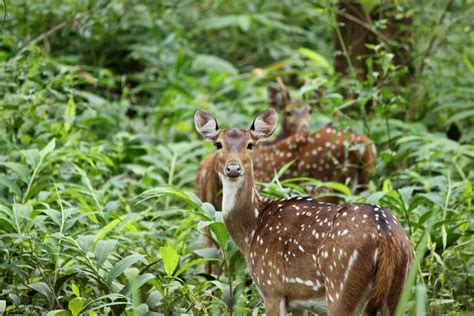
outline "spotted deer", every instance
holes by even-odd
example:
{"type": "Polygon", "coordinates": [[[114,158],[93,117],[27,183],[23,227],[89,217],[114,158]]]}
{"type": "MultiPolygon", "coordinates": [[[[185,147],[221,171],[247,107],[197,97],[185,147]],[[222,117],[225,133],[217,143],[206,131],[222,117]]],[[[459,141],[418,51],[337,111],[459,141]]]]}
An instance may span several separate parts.
{"type": "MultiPolygon", "coordinates": [[[[255,163],[269,161],[270,157],[274,158],[273,148],[286,138],[299,133],[300,137],[307,136],[307,130],[310,125],[312,110],[311,106],[300,99],[291,99],[288,89],[279,76],[276,80],[278,88],[271,86],[267,89],[269,102],[272,108],[283,112],[283,118],[281,130],[273,141],[260,144],[258,150],[255,155],[255,163]],[[268,147],[269,151],[264,149],[268,147]]],[[[216,163],[216,154],[211,154],[199,163],[196,173],[196,185],[198,197],[203,201],[213,204],[217,210],[221,210],[221,201],[222,197],[219,193],[222,189],[222,185],[215,169],[216,163]]],[[[262,181],[267,181],[272,178],[278,169],[272,168],[264,168],[257,176],[257,180],[262,181]]],[[[284,156],[280,160],[284,164],[277,163],[282,166],[291,160],[284,156]]]]}
{"type": "Polygon", "coordinates": [[[285,315],[289,309],[295,314],[310,310],[327,315],[353,315],[362,309],[369,315],[376,315],[379,311],[393,316],[412,261],[412,252],[408,238],[401,225],[388,209],[371,204],[350,204],[334,205],[300,196],[286,199],[269,199],[260,195],[255,186],[253,159],[255,144],[271,136],[276,126],[277,115],[275,110],[270,109],[255,118],[250,128],[237,128],[219,129],[217,122],[211,114],[200,110],[195,112],[195,127],[202,137],[213,142],[216,148],[216,170],[223,186],[222,212],[225,224],[231,237],[245,256],[249,272],[264,302],[266,315],[285,315]]]}
{"type": "Polygon", "coordinates": [[[254,159],[255,177],[260,181],[269,182],[276,172],[281,169],[288,161],[295,160],[295,163],[290,166],[283,178],[294,177],[310,177],[315,179],[345,183],[350,182],[355,186],[368,184],[370,179],[369,174],[374,167],[376,152],[375,147],[367,136],[351,132],[337,130],[331,123],[311,134],[305,132],[297,133],[277,143],[267,146],[258,147],[258,159],[254,159]]]}

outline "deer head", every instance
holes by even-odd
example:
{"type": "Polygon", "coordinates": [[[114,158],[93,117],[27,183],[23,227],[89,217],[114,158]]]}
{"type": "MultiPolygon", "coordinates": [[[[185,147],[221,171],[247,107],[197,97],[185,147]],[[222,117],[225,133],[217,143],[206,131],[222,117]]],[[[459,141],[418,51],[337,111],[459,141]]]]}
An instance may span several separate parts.
{"type": "Polygon", "coordinates": [[[304,104],[303,100],[301,99],[292,100],[289,92],[286,86],[283,82],[280,77],[277,77],[278,88],[272,86],[267,89],[270,106],[275,109],[284,113],[281,132],[277,139],[279,140],[287,137],[301,131],[309,129],[312,111],[312,107],[308,104],[304,104]]]}
{"type": "Polygon", "coordinates": [[[265,139],[271,136],[276,128],[277,120],[277,113],[273,108],[258,115],[254,120],[250,128],[241,128],[219,129],[216,119],[210,114],[201,110],[195,111],[195,125],[196,129],[202,137],[213,142],[217,153],[216,168],[220,177],[226,181],[236,181],[245,176],[248,175],[253,177],[252,163],[253,155],[253,150],[257,142],[265,139]]]}

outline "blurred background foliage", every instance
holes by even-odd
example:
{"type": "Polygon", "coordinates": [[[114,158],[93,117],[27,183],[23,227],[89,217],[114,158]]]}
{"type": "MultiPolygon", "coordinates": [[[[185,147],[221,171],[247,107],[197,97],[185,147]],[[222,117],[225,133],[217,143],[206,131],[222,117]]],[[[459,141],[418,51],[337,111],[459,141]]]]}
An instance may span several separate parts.
{"type": "MultiPolygon", "coordinates": [[[[268,107],[266,88],[277,76],[282,76],[296,97],[310,98],[311,93],[318,94],[311,131],[329,122],[370,136],[378,148],[377,166],[368,189],[357,193],[340,184],[345,201],[378,203],[392,208],[409,233],[419,261],[412,279],[414,285],[407,290],[404,307],[409,314],[455,315],[471,313],[473,309],[473,251],[472,226],[473,213],[474,121],[474,4],[472,0],[401,2],[390,3],[389,17],[377,10],[384,6],[377,0],[363,1],[357,10],[365,15],[356,19],[358,25],[371,30],[362,42],[363,55],[337,46],[349,34],[339,20],[353,14],[345,1],[250,0],[246,1],[181,1],[121,0],[109,1],[7,0],[0,4],[5,16],[0,39],[0,312],[11,314],[89,315],[152,314],[242,314],[263,312],[254,286],[247,283],[244,260],[228,237],[220,215],[209,204],[202,204],[194,194],[194,170],[202,157],[213,150],[193,133],[193,111],[200,107],[212,112],[226,125],[246,126],[257,112],[268,107]],[[216,278],[203,274],[203,262],[220,257],[212,250],[204,249],[200,228],[207,225],[223,249],[223,274],[216,278]],[[392,36],[392,22],[402,35],[392,36]]],[[[295,182],[275,180],[261,187],[269,195],[284,196],[295,191],[295,182]]]]}

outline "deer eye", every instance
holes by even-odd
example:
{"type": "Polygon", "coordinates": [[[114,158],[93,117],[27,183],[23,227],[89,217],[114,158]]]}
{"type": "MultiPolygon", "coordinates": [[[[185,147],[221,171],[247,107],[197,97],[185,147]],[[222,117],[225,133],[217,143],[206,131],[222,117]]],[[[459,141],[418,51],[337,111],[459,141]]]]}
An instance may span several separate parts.
{"type": "Polygon", "coordinates": [[[290,111],[286,111],[285,114],[286,116],[290,116],[292,113],[290,111]]]}
{"type": "Polygon", "coordinates": [[[222,143],[220,142],[215,142],[214,145],[216,148],[217,149],[219,150],[222,149],[222,143]]]}
{"type": "Polygon", "coordinates": [[[313,109],[311,107],[309,110],[309,114],[312,114],[313,113],[313,109]]]}
{"type": "Polygon", "coordinates": [[[247,149],[252,150],[254,147],[254,143],[250,143],[247,145],[247,149]]]}

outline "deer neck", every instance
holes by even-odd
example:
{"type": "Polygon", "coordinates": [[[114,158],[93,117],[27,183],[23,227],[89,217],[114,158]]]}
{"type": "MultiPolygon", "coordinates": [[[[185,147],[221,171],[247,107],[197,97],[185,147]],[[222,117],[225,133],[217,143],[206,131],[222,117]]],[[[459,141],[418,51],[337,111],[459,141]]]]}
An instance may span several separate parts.
{"type": "Polygon", "coordinates": [[[252,239],[258,224],[258,219],[261,210],[266,202],[266,198],[262,198],[255,187],[254,183],[253,174],[243,176],[236,180],[231,180],[219,173],[223,187],[223,192],[222,207],[225,224],[231,237],[240,249],[245,253],[249,244],[252,239]]]}

